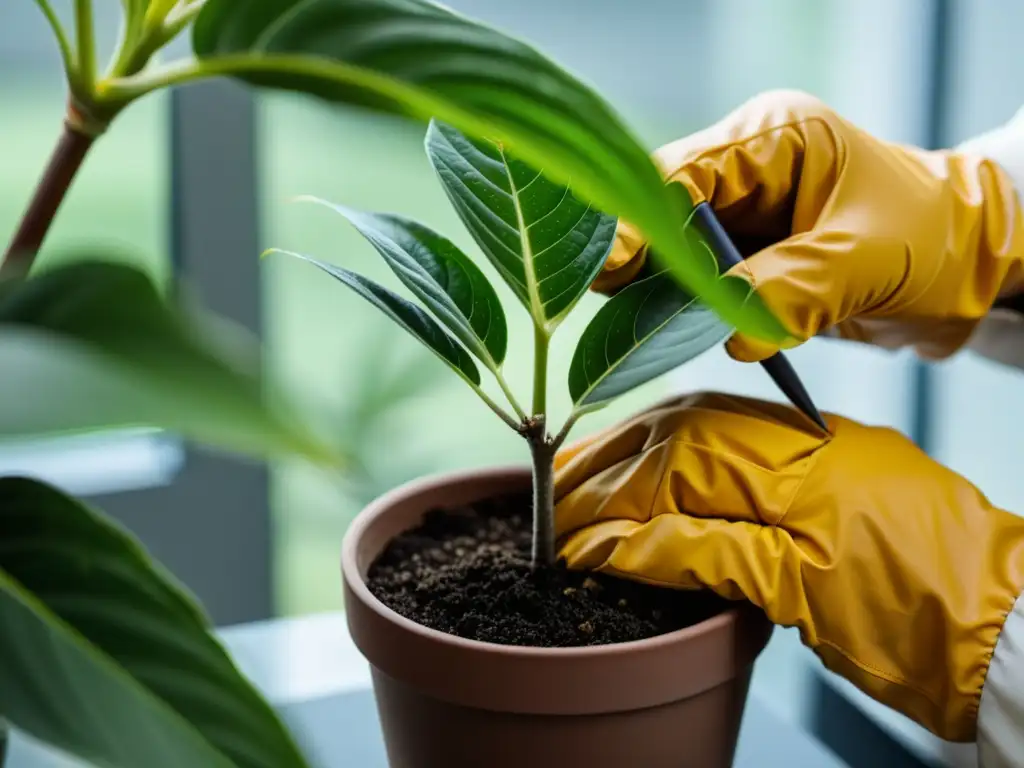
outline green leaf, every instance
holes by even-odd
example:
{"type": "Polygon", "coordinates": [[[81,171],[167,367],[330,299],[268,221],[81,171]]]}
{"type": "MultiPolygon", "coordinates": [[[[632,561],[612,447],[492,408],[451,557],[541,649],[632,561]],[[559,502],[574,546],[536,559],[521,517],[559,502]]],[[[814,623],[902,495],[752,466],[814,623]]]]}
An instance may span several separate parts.
{"type": "Polygon", "coordinates": [[[614,239],[617,220],[578,200],[565,186],[556,184],[531,167],[510,156],[497,144],[484,140],[472,141],[451,127],[433,120],[428,130],[426,144],[429,157],[454,207],[488,258],[541,326],[551,327],[565,317],[600,272],[614,239]]]}
{"type": "Polygon", "coordinates": [[[374,282],[348,270],[298,253],[273,248],[270,252],[288,255],[310,263],[333,277],[376,307],[420,341],[468,383],[477,388],[481,382],[479,371],[468,352],[420,307],[374,282]]]}
{"type": "Polygon", "coordinates": [[[680,289],[670,275],[659,273],[630,285],[605,303],[583,332],[571,362],[568,380],[570,394],[577,408],[590,411],[684,363],[728,338],[732,330],[711,311],[680,289]]]}
{"type": "Polygon", "coordinates": [[[418,0],[207,0],[193,27],[193,44],[198,64],[109,85],[104,97],[120,104],[153,88],[221,75],[235,76],[257,85],[309,93],[336,102],[356,105],[426,121],[435,117],[476,138],[497,142],[520,161],[542,169],[555,183],[571,184],[575,193],[601,210],[627,219],[645,233],[667,268],[690,290],[745,331],[779,339],[785,332],[756,296],[748,300],[717,274],[682,232],[692,204],[683,212],[642,146],[601,97],[530,46],[440,6],[418,0]]]}
{"type": "Polygon", "coordinates": [[[7,438],[144,425],[179,431],[189,437],[252,454],[300,453],[320,461],[338,461],[336,456],[297,426],[264,392],[258,348],[248,336],[223,321],[164,301],[145,274],[127,265],[91,260],[84,254],[73,263],[24,280],[0,283],[0,392],[0,438],[7,438]]]}
{"type": "Polygon", "coordinates": [[[126,532],[77,501],[44,484],[20,477],[0,479],[0,659],[0,713],[15,727],[94,764],[116,768],[179,768],[186,766],[237,768],[298,768],[307,765],[286,730],[210,634],[208,622],[196,605],[126,532]]]}
{"type": "Polygon", "coordinates": [[[504,360],[507,348],[507,328],[504,310],[493,288],[481,270],[452,242],[423,225],[398,216],[357,211],[347,207],[312,199],[333,209],[342,215],[373,245],[396,275],[452,333],[471,352],[490,369],[495,370],[504,360]]]}

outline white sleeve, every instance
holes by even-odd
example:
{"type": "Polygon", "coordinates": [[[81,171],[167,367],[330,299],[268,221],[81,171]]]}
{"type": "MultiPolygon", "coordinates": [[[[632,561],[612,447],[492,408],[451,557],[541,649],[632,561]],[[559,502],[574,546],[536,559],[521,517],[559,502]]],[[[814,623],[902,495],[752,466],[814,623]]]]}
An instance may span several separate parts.
{"type": "MultiPolygon", "coordinates": [[[[994,650],[980,700],[977,737],[979,768],[1024,768],[1024,594],[1017,601],[1008,616],[994,650]]],[[[957,150],[980,155],[998,163],[1012,180],[1019,200],[1024,201],[1024,109],[1021,109],[1007,124],[958,146],[957,150]]],[[[1010,310],[994,310],[979,326],[967,347],[989,359],[1024,370],[1024,316],[1010,310]]]]}
{"type": "MultiPolygon", "coordinates": [[[[1008,174],[1016,190],[1019,200],[1024,201],[1024,109],[1020,109],[1012,119],[1002,126],[965,142],[957,147],[958,151],[979,155],[994,161],[1008,174]]],[[[1009,366],[1024,369],[1024,316],[1012,310],[993,310],[987,318],[981,322],[967,345],[968,349],[987,358],[1009,366]]],[[[1018,764],[1024,767],[1024,758],[1018,764]]]]}
{"type": "Polygon", "coordinates": [[[1024,764],[1024,595],[1017,600],[1004,625],[993,653],[980,701],[977,736],[979,768],[1022,768],[1024,764]]]}

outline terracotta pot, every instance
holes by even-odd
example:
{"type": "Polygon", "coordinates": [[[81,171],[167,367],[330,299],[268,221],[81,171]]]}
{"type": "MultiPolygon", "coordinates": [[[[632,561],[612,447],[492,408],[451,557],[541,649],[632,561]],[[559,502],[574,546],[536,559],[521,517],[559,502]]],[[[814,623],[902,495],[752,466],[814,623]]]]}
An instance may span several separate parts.
{"type": "Polygon", "coordinates": [[[724,768],[731,765],[754,662],[773,630],[760,611],[745,603],[693,627],[642,641],[574,649],[513,647],[462,639],[421,626],[394,613],[371,594],[364,581],[370,565],[393,537],[419,523],[424,513],[433,508],[462,504],[529,487],[529,473],[523,469],[497,469],[450,475],[409,484],[372,503],[351,526],[345,538],[342,560],[348,622],[354,641],[371,665],[376,699],[391,768],[724,768]]]}

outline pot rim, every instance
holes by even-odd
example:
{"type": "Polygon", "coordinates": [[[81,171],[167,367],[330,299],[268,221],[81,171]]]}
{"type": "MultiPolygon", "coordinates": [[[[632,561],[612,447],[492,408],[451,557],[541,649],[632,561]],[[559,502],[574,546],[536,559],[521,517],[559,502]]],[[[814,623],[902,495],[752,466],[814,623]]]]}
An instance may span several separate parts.
{"type": "Polygon", "coordinates": [[[342,545],[342,571],[347,585],[357,598],[383,618],[407,631],[432,641],[470,650],[523,659],[535,658],[588,659],[632,654],[642,649],[650,651],[713,632],[735,622],[742,613],[751,610],[753,606],[739,602],[706,620],[682,629],[648,638],[624,642],[572,647],[515,646],[469,639],[424,626],[399,614],[381,601],[370,591],[360,570],[357,555],[358,544],[367,528],[401,499],[437,488],[479,478],[485,474],[493,477],[529,475],[531,469],[522,463],[436,473],[421,477],[390,490],[373,501],[356,516],[345,533],[342,545]]]}

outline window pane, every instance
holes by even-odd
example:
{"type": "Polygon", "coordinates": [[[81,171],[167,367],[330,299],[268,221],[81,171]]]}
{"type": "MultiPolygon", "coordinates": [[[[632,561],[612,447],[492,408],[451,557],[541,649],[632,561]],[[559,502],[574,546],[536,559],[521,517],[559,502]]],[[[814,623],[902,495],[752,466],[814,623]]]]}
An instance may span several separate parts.
{"type": "MultiPolygon", "coordinates": [[[[952,468],[968,476],[995,503],[1024,515],[1024,486],[1020,483],[1016,467],[1017,459],[1024,451],[1024,414],[1014,405],[1019,402],[1022,382],[1021,373],[967,354],[938,367],[933,432],[935,436],[934,455],[952,468]]],[[[1024,6],[993,0],[955,3],[957,10],[952,56],[951,142],[957,142],[999,126],[1024,105],[1024,83],[1018,75],[1024,70],[1020,56],[1019,38],[1012,33],[1024,23],[1024,6]]]]}

